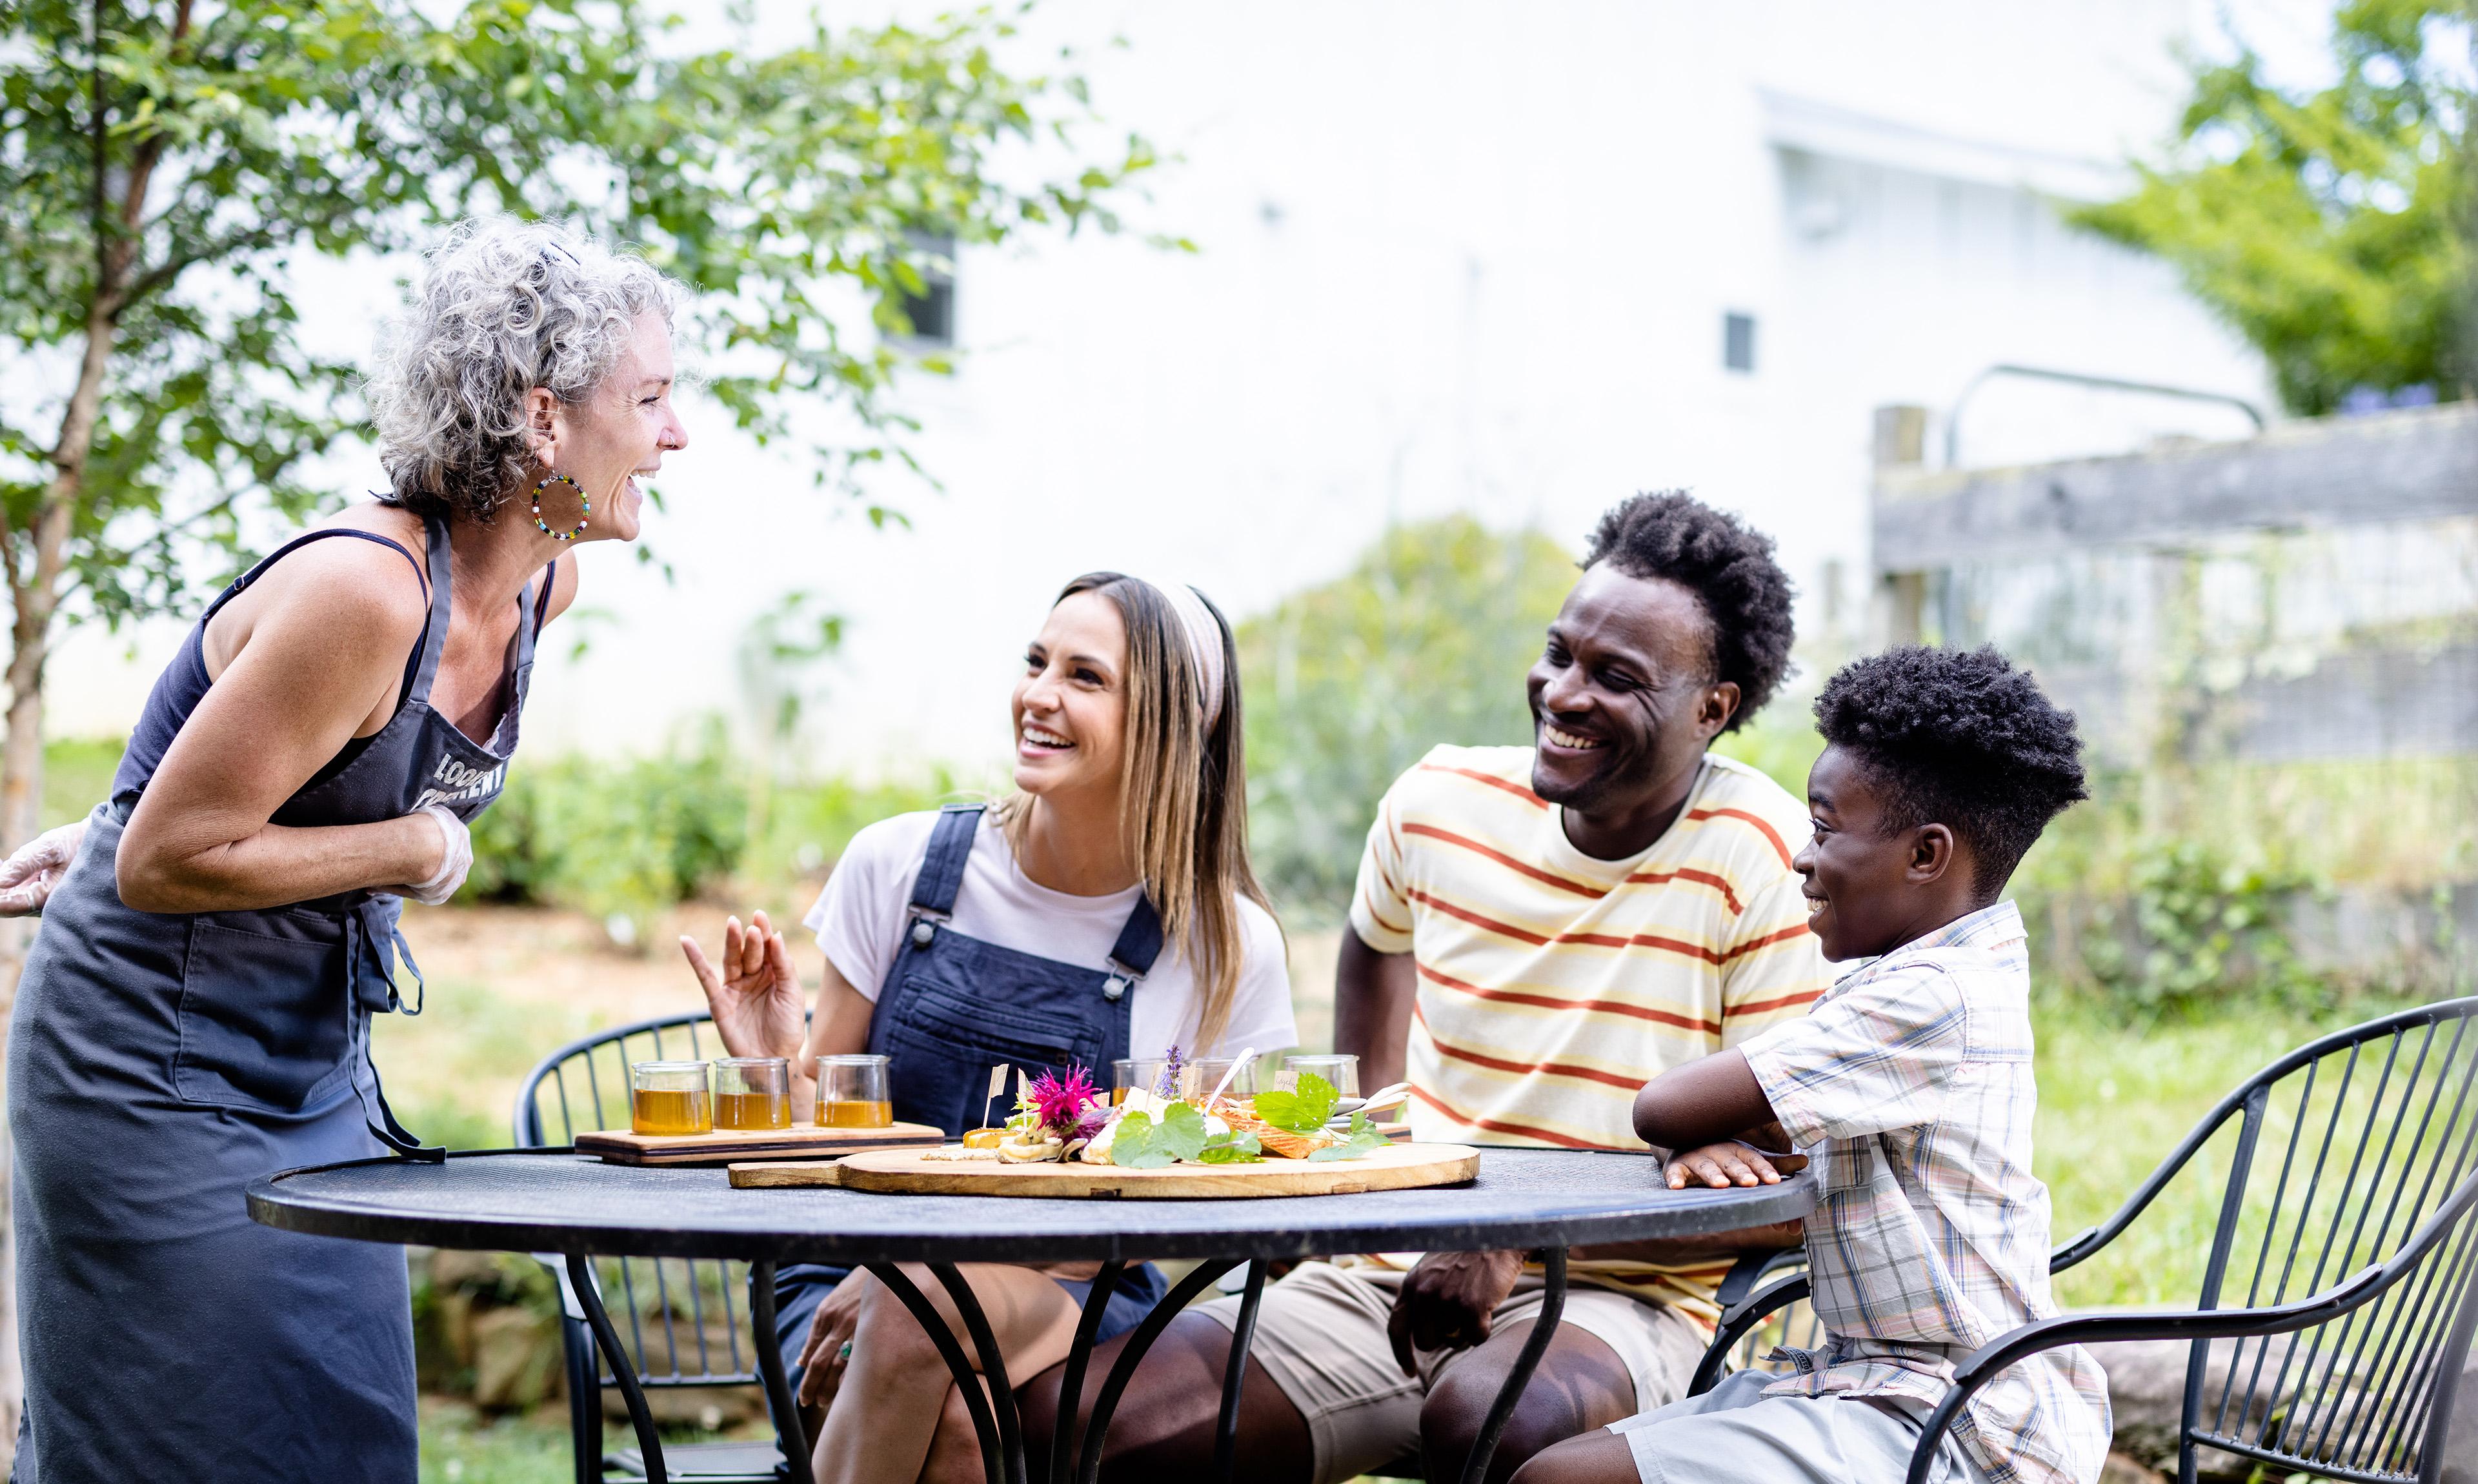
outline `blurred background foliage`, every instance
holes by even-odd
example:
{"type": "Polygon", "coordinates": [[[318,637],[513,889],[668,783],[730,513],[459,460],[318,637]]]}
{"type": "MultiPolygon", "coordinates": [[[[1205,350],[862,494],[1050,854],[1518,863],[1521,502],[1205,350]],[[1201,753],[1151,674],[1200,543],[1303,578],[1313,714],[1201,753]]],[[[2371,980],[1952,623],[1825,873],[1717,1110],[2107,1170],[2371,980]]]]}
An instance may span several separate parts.
{"type": "MultiPolygon", "coordinates": [[[[2041,985],[2154,1019],[2231,996],[2266,996],[2304,1010],[2363,990],[2443,991],[2428,980],[2448,954],[2451,894],[2478,862],[2478,762],[2446,758],[2095,771],[2092,799],[2059,819],[2018,871],[2011,890],[2032,919],[2041,985]],[[2297,924],[2350,891],[2434,899],[2429,941],[2380,944],[2349,965],[2311,962],[2294,940],[2297,924]]],[[[1458,516],[1389,530],[1339,577],[1297,592],[1237,626],[1248,726],[1252,833],[1257,868],[1288,927],[1312,931],[1341,923],[1375,804],[1391,781],[1437,742],[1526,745],[1531,733],[1524,681],[1545,628],[1576,576],[1575,554],[1536,530],[1495,531],[1458,516]]],[[[863,779],[805,770],[786,738],[769,733],[751,755],[717,717],[650,757],[531,759],[512,770],[503,799],[474,824],[475,867],[460,901],[567,908],[589,914],[613,946],[639,950],[665,911],[686,901],[803,909],[851,836],[873,819],[1002,789],[1003,775],[933,770],[863,779]]],[[[1808,696],[1842,657],[1808,648],[1780,698],[1714,749],[1757,766],[1796,795],[1821,744],[1808,714],[1808,696]]],[[[49,749],[46,822],[80,815],[107,792],[118,743],[70,741],[49,749]]]]}
{"type": "Polygon", "coordinates": [[[1341,919],[1377,801],[1393,779],[1440,742],[1528,744],[1532,735],[1524,677],[1539,651],[1543,633],[1576,577],[1574,556],[1538,532],[1492,533],[1471,517],[1459,516],[1388,531],[1341,577],[1294,594],[1236,628],[1247,727],[1252,842],[1261,880],[1285,908],[1320,925],[1341,919]]]}
{"type": "Polygon", "coordinates": [[[2337,80],[2318,91],[2284,88],[2267,80],[2263,59],[2238,38],[2234,61],[2196,64],[2177,140],[2161,159],[2137,163],[2140,186],[2123,200],[2067,212],[2069,220],[2175,264],[2190,290],[2265,354],[2284,403],[2296,415],[2323,415],[2376,398],[2375,406],[2467,396],[2473,369],[2469,300],[2471,191],[2465,146],[2470,128],[2471,15],[2465,0],[2351,0],[2335,12],[2332,47],[2337,80]]]}

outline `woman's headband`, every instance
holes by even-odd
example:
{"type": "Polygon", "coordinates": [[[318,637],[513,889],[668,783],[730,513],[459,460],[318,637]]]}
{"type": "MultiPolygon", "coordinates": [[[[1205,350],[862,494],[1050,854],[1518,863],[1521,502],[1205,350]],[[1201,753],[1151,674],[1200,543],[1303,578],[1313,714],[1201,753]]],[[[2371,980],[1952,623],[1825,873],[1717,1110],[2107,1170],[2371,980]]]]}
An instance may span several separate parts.
{"type": "Polygon", "coordinates": [[[1188,584],[1132,577],[1151,588],[1163,597],[1177,617],[1200,679],[1204,728],[1208,733],[1222,715],[1225,681],[1224,627],[1198,591],[1188,584]]]}

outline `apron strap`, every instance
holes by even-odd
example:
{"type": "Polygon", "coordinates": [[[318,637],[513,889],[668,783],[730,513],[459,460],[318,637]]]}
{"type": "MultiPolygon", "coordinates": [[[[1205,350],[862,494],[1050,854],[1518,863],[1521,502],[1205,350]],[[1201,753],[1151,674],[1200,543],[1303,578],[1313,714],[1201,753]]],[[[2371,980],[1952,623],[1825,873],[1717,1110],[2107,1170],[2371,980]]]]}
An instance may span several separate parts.
{"type": "Polygon", "coordinates": [[[407,704],[427,704],[445,641],[452,604],[448,534],[444,520],[435,515],[424,516],[429,578],[430,605],[419,667],[405,700],[407,704]]]}
{"type": "Polygon", "coordinates": [[[1141,978],[1151,969],[1164,944],[1163,928],[1157,912],[1148,895],[1141,894],[1109,955],[1112,966],[1134,978],[1141,978]]]}
{"type": "Polygon", "coordinates": [[[520,647],[518,659],[520,665],[532,660],[534,645],[546,622],[553,591],[557,577],[557,559],[544,568],[538,598],[529,591],[522,599],[526,606],[520,613],[528,617],[528,633],[520,647]]]}
{"type": "Polygon", "coordinates": [[[391,1011],[414,1018],[421,1016],[426,1000],[426,981],[399,926],[392,922],[390,929],[394,956],[399,958],[416,980],[417,994],[411,1008],[406,1008],[401,999],[396,981],[392,970],[389,974],[391,1011]]]}
{"type": "Polygon", "coordinates": [[[912,917],[943,919],[952,914],[975,835],[986,807],[981,805],[947,805],[941,812],[919,871],[909,906],[912,917]]]}
{"type": "MultiPolygon", "coordinates": [[[[426,1146],[398,1120],[388,1101],[374,1062],[369,1055],[367,1032],[369,1021],[358,993],[365,953],[376,955],[380,950],[373,942],[363,914],[373,906],[366,904],[345,915],[346,938],[345,1013],[347,1018],[348,1054],[354,1062],[348,1076],[364,1112],[367,1130],[400,1158],[420,1163],[444,1163],[447,1152],[443,1146],[426,1146]],[[369,1092],[365,1095],[360,1075],[366,1068],[369,1075],[369,1092]]],[[[388,976],[391,1008],[400,1004],[391,972],[388,976]]],[[[394,946],[403,945],[403,936],[391,925],[390,931],[394,946]]]]}
{"type": "Polygon", "coordinates": [[[281,559],[310,542],[328,538],[359,539],[387,546],[405,558],[424,585],[426,600],[434,585],[432,579],[424,575],[422,566],[401,543],[384,535],[348,527],[332,527],[313,530],[297,536],[256,564],[219,594],[201,616],[200,623],[212,618],[224,603],[246,589],[281,559]]]}
{"type": "Polygon", "coordinates": [[[1123,999],[1133,985],[1142,980],[1153,966],[1163,945],[1163,932],[1158,914],[1148,895],[1140,895],[1108,957],[1111,971],[1102,983],[1102,997],[1114,1004],[1123,999]]]}

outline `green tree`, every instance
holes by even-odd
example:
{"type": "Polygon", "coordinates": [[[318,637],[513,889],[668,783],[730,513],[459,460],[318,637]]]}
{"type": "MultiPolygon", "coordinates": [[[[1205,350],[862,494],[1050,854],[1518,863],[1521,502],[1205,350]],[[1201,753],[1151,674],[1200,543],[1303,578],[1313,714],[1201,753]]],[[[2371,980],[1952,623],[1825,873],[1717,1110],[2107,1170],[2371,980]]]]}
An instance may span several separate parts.
{"type": "Polygon", "coordinates": [[[302,257],[394,252],[421,244],[451,217],[486,210],[565,216],[626,241],[698,290],[683,337],[711,360],[707,390],[761,440],[820,426],[820,481],[859,494],[872,466],[907,459],[905,423],[883,395],[905,366],[947,367],[900,349],[932,241],[996,242],[1033,227],[1118,226],[1106,202],[1153,157],[1134,136],[1081,149],[1093,119],[1078,78],[1013,72],[1001,60],[1012,27],[985,11],[914,26],[812,31],[798,45],[771,53],[687,47],[635,0],[0,0],[0,566],[12,606],[7,728],[0,753],[0,846],[32,833],[40,788],[43,675],[57,625],[180,609],[196,595],[190,577],[241,564],[248,531],[297,520],[329,497],[310,462],[359,422],[349,365],[304,347],[291,268],[302,257]]]}
{"type": "Polygon", "coordinates": [[[2331,38],[2338,81],[2317,92],[2286,91],[2266,81],[2260,57],[2240,44],[2236,60],[2193,67],[2193,93],[2164,158],[2136,164],[2140,184],[2127,198],[2072,212],[2071,220],[2175,264],[2189,289],[2265,355],[2284,403],[2300,415],[2330,413],[2354,389],[2433,388],[2443,398],[2469,395],[2473,367],[2464,349],[2472,264],[2465,152],[2471,40],[2468,0],[2349,0],[2336,11],[2331,38]]]}
{"type": "Polygon", "coordinates": [[[1338,916],[1345,908],[1377,801],[1394,779],[1436,743],[1528,744],[1532,735],[1525,680],[1552,619],[1577,577],[1573,556],[1537,532],[1492,533],[1466,516],[1390,529],[1345,577],[1294,594],[1236,633],[1246,701],[1252,832],[1258,869],[1286,905],[1338,916]]]}

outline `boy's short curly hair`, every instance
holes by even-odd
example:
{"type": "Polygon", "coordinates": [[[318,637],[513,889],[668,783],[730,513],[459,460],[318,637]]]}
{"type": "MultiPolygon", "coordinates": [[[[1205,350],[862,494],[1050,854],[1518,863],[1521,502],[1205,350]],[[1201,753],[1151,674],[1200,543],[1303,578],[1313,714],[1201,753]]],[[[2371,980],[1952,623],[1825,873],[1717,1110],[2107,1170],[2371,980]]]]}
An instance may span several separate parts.
{"type": "Polygon", "coordinates": [[[1992,899],[2050,820],[2074,802],[2088,797],[2074,716],[2054,706],[2028,672],[2016,669],[1992,645],[1969,652],[1909,645],[1855,662],[1832,676],[1813,705],[1818,727],[1827,742],[1855,754],[1884,794],[1889,831],[1943,822],[1970,846],[1976,861],[1974,887],[1992,899]]]}
{"type": "Polygon", "coordinates": [[[1741,693],[1738,709],[1724,731],[1736,730],[1771,698],[1787,667],[1794,634],[1792,584],[1774,559],[1774,541],[1682,490],[1640,492],[1606,512],[1592,534],[1582,565],[1587,567],[1606,562],[1629,576],[1675,581],[1695,592],[1714,631],[1714,681],[1736,683],[1741,693]]]}

